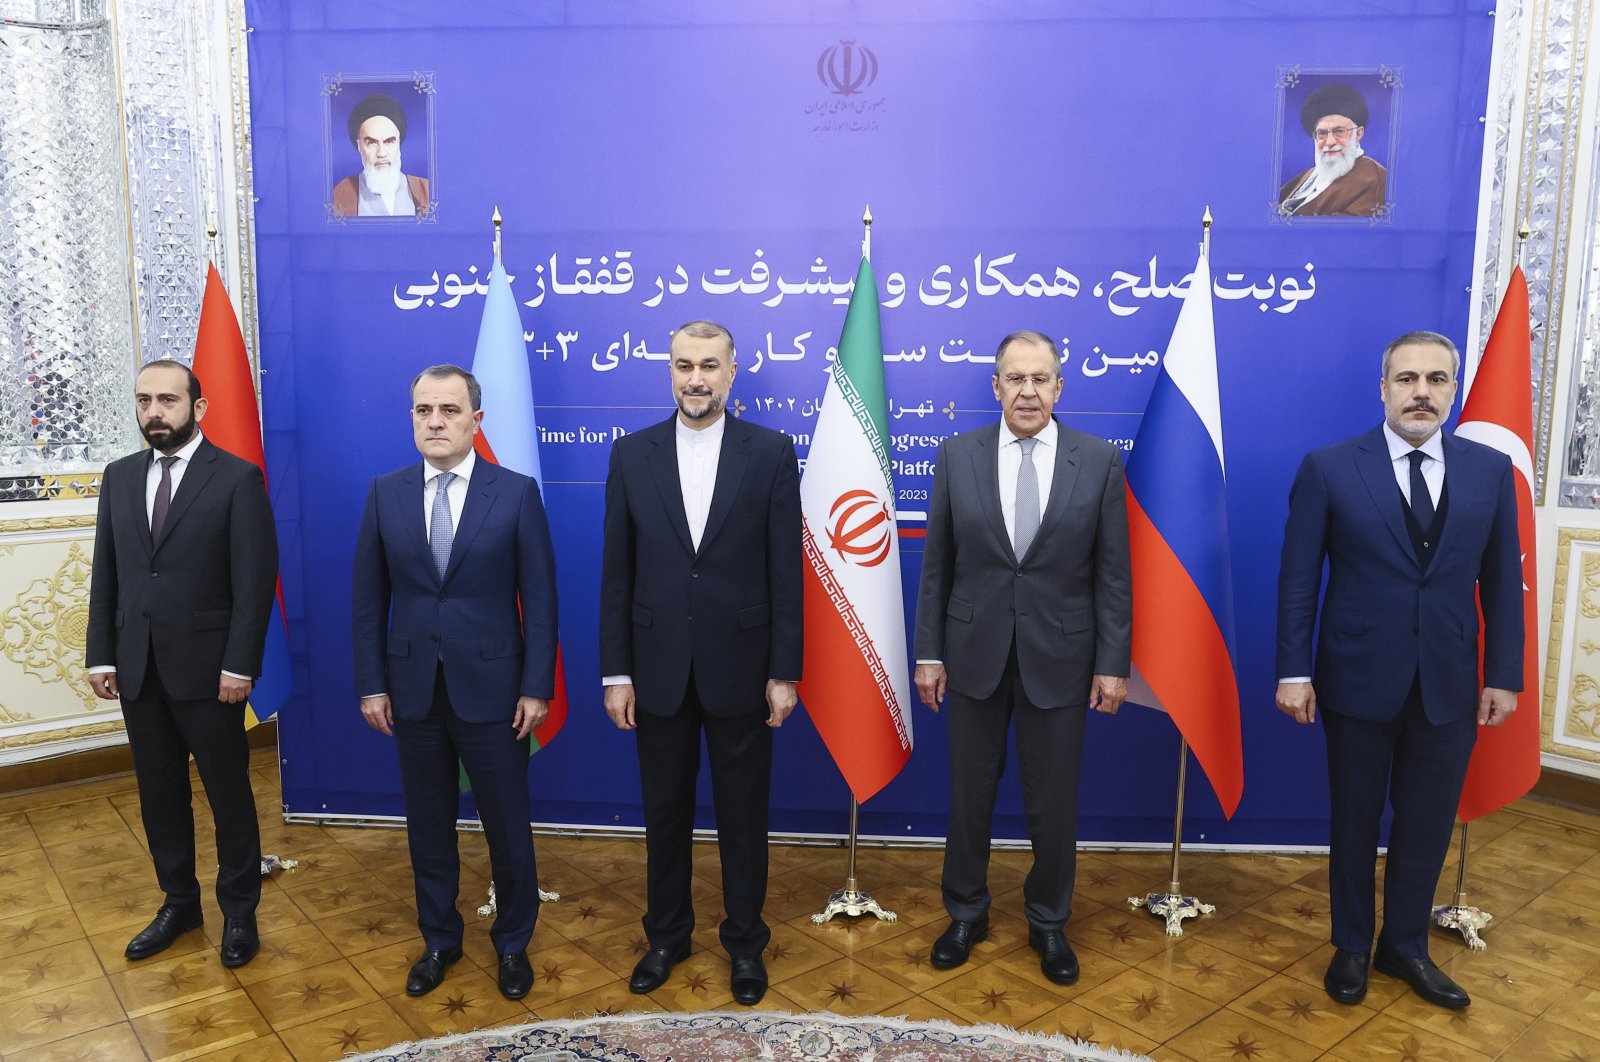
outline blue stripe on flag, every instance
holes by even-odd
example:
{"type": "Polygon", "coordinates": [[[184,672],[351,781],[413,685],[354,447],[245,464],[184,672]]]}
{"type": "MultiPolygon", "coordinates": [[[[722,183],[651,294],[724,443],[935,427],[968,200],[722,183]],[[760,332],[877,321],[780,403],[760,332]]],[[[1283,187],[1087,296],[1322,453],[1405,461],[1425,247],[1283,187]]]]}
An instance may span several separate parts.
{"type": "MultiPolygon", "coordinates": [[[[1212,439],[1187,397],[1165,372],[1160,373],[1138,431],[1137,444],[1127,461],[1126,476],[1132,493],[1196,585],[1215,618],[1233,617],[1233,601],[1227,552],[1228,532],[1225,498],[1225,481],[1212,439]],[[1143,454],[1153,455],[1148,461],[1140,459],[1143,454]]],[[[1231,622],[1219,623],[1231,654],[1235,653],[1231,622]]]]}

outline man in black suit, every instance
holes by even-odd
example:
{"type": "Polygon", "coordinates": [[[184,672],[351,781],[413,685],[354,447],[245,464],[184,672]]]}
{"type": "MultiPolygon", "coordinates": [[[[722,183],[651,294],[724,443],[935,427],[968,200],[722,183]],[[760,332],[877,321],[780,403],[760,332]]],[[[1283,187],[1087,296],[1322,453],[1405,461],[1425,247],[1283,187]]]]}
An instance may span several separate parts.
{"type": "Polygon", "coordinates": [[[459,912],[458,763],[468,772],[489,849],[498,914],[489,934],[498,956],[498,988],[509,999],[523,998],[532,986],[532,969],[525,952],[537,922],[539,900],[527,778],[531,732],[545,719],[554,690],[557,614],[554,557],[538,483],[528,477],[478,458],[473,448],[483,417],[480,386],[470,373],[454,365],[424,368],[411,387],[411,418],[421,461],[376,478],[367,497],[353,564],[353,643],[361,710],[369,726],[397,740],[418,914],[425,950],[409,972],[405,991],[415,997],[432,991],[462,954],[463,921],[459,912]]]}
{"type": "Polygon", "coordinates": [[[103,475],[97,519],[86,657],[93,692],[105,700],[121,698],[149,848],[165,900],[150,925],[133,938],[124,952],[131,960],[153,956],[202,923],[188,764],[193,755],[214,817],[218,860],[217,901],[225,921],[219,954],[225,967],[243,966],[260,950],[255,915],[260,897],[260,844],[244,723],[246,700],[260,669],[276,585],[278,558],[274,524],[262,473],[255,465],[215,447],[197,429],[207,410],[198,379],[186,365],[166,359],[148,364],[136,378],[137,425],[150,447],[111,463],[103,475]]]}
{"type": "Polygon", "coordinates": [[[671,419],[620,439],[613,446],[607,483],[599,649],[608,715],[619,728],[636,730],[646,827],[648,904],[643,924],[651,947],[631,975],[630,990],[646,994],[664,983],[673,965],[687,957],[694,920],[691,898],[691,847],[701,731],[709,751],[727,917],[719,931],[732,962],[731,984],[735,1000],[752,1006],[763,997],[768,981],[761,955],[772,934],[762,918],[768,875],[767,838],[773,732],[793,710],[802,657],[802,564],[797,460],[789,437],[723,415],[736,369],[734,343],[725,326],[696,320],[679,328],[671,341],[671,376],[677,412],[671,419]]]}
{"type": "Polygon", "coordinates": [[[941,445],[936,462],[916,620],[916,684],[921,701],[936,712],[948,692],[951,808],[941,891],[952,923],[933,945],[931,962],[937,968],[959,967],[988,932],[990,897],[987,884],[993,805],[1013,723],[1034,861],[1023,890],[1030,945],[1041,954],[1041,971],[1056,984],[1073,984],[1079,976],[1079,962],[1064,937],[1075,877],[1078,779],[1087,709],[1115,714],[1125,698],[1131,651],[1131,575],[1123,471],[1116,446],[1056,423],[1051,411],[1063,388],[1055,342],[1039,332],[1017,332],[1001,340],[992,385],[1004,416],[1000,423],[952,437],[941,445]]]}

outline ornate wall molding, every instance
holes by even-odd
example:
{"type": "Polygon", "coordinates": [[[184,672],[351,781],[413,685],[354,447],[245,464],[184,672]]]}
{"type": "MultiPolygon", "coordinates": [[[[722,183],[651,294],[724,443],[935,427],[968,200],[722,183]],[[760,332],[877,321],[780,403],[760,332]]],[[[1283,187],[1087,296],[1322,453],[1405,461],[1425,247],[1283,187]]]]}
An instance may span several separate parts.
{"type": "Polygon", "coordinates": [[[1600,528],[1561,528],[1558,537],[1550,632],[1545,673],[1544,703],[1554,708],[1541,714],[1541,747],[1546,754],[1587,764],[1600,771],[1600,528]]]}

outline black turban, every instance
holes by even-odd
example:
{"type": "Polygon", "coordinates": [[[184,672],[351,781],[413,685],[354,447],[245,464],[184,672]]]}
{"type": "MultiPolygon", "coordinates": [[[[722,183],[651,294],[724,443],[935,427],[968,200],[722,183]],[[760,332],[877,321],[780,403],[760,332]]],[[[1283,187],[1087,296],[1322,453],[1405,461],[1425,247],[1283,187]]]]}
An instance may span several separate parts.
{"type": "Polygon", "coordinates": [[[388,118],[396,127],[400,141],[404,142],[407,132],[407,122],[405,110],[399,101],[390,95],[382,93],[374,93],[366,96],[356,104],[349,115],[348,124],[348,132],[352,145],[356,144],[361,126],[372,117],[381,116],[388,118]]]}
{"type": "MultiPolygon", "coordinates": [[[[1340,115],[1350,118],[1356,126],[1366,126],[1369,116],[1368,106],[1362,95],[1352,87],[1338,83],[1328,83],[1310,93],[1303,105],[1301,115],[1302,124],[1307,134],[1311,136],[1318,121],[1327,115],[1340,115]]],[[[401,128],[403,137],[404,128],[402,123],[401,128]]]]}

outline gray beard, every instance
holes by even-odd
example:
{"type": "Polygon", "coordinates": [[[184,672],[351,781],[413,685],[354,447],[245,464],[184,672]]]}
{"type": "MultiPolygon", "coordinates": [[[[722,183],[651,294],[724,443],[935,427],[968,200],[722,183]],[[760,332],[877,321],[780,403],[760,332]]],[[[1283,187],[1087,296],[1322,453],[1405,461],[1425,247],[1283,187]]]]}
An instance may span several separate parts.
{"type": "Polygon", "coordinates": [[[1350,172],[1359,156],[1352,150],[1354,143],[1338,154],[1326,154],[1320,151],[1315,152],[1315,164],[1318,182],[1324,187],[1341,178],[1350,172]]]}
{"type": "Polygon", "coordinates": [[[389,196],[397,189],[402,175],[398,158],[390,166],[380,169],[363,165],[363,180],[370,193],[383,196],[389,196]]]}

